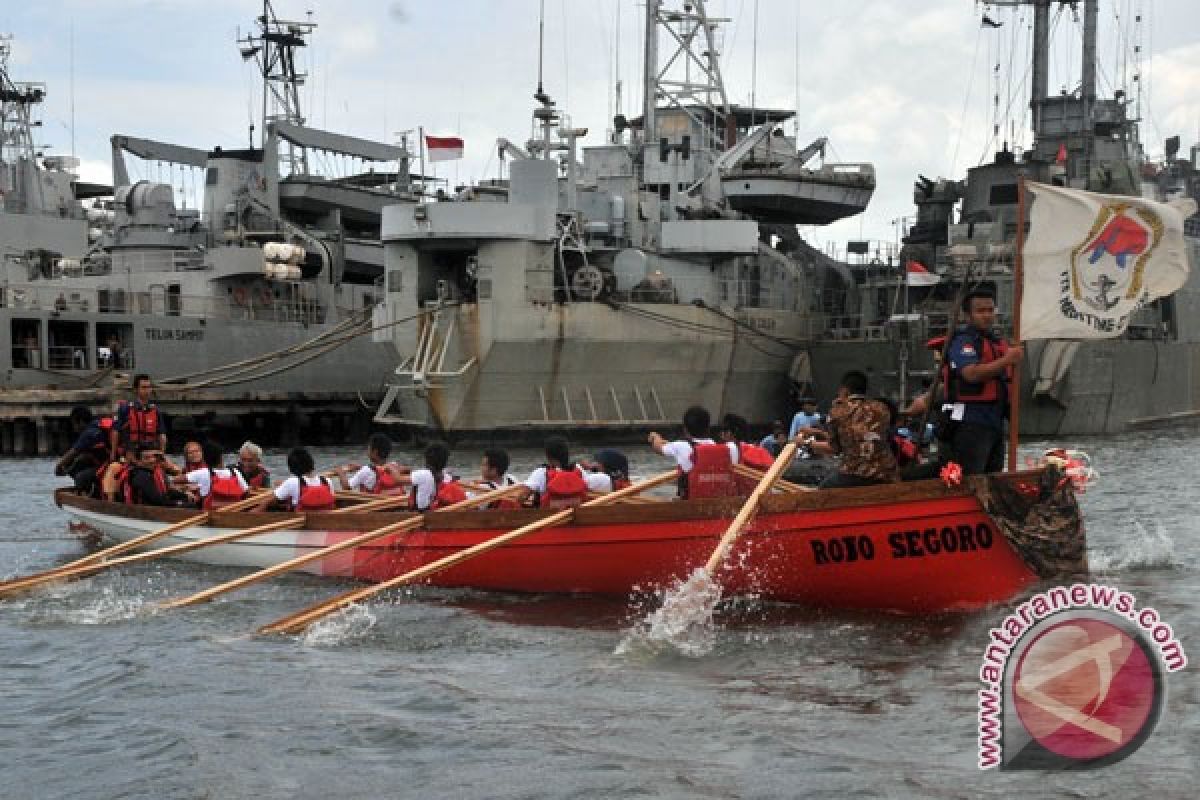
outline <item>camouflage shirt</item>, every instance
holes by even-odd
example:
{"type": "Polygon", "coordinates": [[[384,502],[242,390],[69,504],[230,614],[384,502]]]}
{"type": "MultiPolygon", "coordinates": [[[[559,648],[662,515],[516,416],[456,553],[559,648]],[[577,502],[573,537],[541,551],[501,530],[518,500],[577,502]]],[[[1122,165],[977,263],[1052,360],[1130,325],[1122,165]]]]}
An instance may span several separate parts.
{"type": "Polygon", "coordinates": [[[899,481],[898,468],[889,440],[891,419],[889,409],[881,401],[864,398],[860,395],[853,395],[834,405],[829,416],[830,432],[830,444],[842,457],[840,471],[846,474],[868,479],[890,482],[899,481]]]}

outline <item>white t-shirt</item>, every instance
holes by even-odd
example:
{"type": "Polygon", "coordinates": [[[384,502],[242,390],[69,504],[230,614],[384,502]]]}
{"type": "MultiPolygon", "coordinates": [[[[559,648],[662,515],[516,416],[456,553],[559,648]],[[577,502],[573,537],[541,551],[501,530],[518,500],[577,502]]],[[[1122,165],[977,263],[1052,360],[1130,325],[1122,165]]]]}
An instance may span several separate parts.
{"type": "Polygon", "coordinates": [[[375,469],[370,465],[364,465],[348,480],[349,489],[357,491],[370,492],[374,491],[377,481],[377,475],[375,469]]]}
{"type": "MultiPolygon", "coordinates": [[[[186,473],[185,477],[188,483],[197,486],[201,498],[207,497],[211,490],[211,479],[209,469],[203,468],[186,473]]],[[[249,486],[238,471],[224,468],[220,468],[212,471],[216,476],[224,478],[232,476],[236,476],[243,492],[249,491],[249,486]]]]}
{"type": "MultiPolygon", "coordinates": [[[[300,503],[300,479],[295,476],[291,476],[284,481],[279,487],[274,490],[274,494],[277,500],[289,502],[294,509],[300,503]]],[[[321,484],[321,478],[318,476],[308,477],[306,475],[304,479],[306,486],[313,487],[317,486],[321,484]]]]}
{"type": "MultiPolygon", "coordinates": [[[[424,511],[429,509],[436,497],[438,487],[432,472],[427,469],[416,469],[411,472],[410,479],[416,493],[416,504],[417,510],[424,511]]],[[[448,473],[443,473],[443,483],[451,482],[454,478],[448,473]]]]}
{"type": "MultiPolygon", "coordinates": [[[[690,472],[693,465],[692,457],[693,451],[691,442],[684,440],[676,440],[663,445],[663,455],[672,458],[680,469],[685,473],[690,472]]],[[[730,452],[732,464],[738,464],[740,454],[737,444],[729,441],[726,445],[730,452]]],[[[714,440],[701,438],[693,440],[697,444],[715,444],[714,440]]]]}
{"type": "MultiPolygon", "coordinates": [[[[595,473],[581,469],[577,465],[576,469],[581,474],[589,491],[601,493],[612,492],[612,482],[610,476],[603,472],[595,473]]],[[[523,484],[538,494],[546,493],[546,467],[542,466],[534,470],[523,484]]]]}

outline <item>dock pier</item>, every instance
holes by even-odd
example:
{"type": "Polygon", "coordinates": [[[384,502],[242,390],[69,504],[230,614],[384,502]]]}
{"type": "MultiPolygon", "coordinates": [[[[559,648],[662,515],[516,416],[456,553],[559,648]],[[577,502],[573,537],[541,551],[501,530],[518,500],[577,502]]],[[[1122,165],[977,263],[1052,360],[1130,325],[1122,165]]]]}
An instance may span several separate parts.
{"type": "MultiPolygon", "coordinates": [[[[189,435],[206,435],[235,446],[248,439],[265,446],[293,446],[297,444],[336,444],[365,441],[378,397],[360,397],[358,393],[331,392],[232,392],[221,390],[185,390],[164,386],[156,389],[156,401],[168,420],[172,449],[177,449],[189,435]]],[[[127,392],[117,393],[112,387],[84,389],[19,389],[0,392],[0,457],[54,456],[65,452],[74,440],[69,418],[72,407],[85,406],[98,416],[114,414],[119,399],[127,397],[127,392]]]]}

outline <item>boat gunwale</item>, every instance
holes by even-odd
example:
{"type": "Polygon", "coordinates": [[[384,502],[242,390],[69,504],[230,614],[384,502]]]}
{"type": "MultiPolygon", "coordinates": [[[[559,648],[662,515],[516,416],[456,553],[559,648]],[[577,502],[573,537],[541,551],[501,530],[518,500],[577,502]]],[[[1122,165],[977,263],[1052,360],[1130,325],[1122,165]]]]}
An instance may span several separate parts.
{"type": "MultiPolygon", "coordinates": [[[[943,500],[973,500],[975,482],[987,480],[987,476],[972,476],[956,487],[946,487],[941,481],[931,480],[773,495],[765,497],[759,523],[770,527],[770,517],[807,512],[828,512],[943,500]]],[[[614,505],[579,508],[571,522],[557,527],[592,527],[701,521],[734,517],[745,501],[738,497],[685,501],[665,501],[659,504],[614,505]]],[[[488,530],[515,528],[543,518],[552,512],[537,509],[479,510],[425,514],[425,531],[488,530]]],[[[171,524],[197,515],[197,509],[129,505],[86,497],[67,487],[56,489],[53,497],[58,506],[131,519],[171,524]]],[[[409,511],[348,512],[309,512],[299,530],[364,531],[411,519],[419,515],[409,511]]],[[[204,527],[236,529],[277,521],[280,512],[216,512],[204,527]]],[[[1027,470],[1000,475],[1005,480],[1037,480],[1041,470],[1027,470]]]]}

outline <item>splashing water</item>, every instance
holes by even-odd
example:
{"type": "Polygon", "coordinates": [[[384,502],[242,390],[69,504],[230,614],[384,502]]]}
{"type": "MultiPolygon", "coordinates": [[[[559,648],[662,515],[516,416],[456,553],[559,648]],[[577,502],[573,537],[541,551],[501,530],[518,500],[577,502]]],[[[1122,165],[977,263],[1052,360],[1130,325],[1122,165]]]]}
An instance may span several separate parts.
{"type": "MultiPolygon", "coordinates": [[[[139,595],[125,595],[107,586],[86,605],[78,608],[43,608],[41,614],[43,619],[78,625],[101,625],[134,619],[140,614],[146,603],[145,598],[139,595]]],[[[81,596],[93,590],[85,584],[56,586],[41,599],[43,603],[48,602],[52,604],[81,596]]]]}
{"type": "Polygon", "coordinates": [[[1170,568],[1177,565],[1174,542],[1161,522],[1157,522],[1153,533],[1140,521],[1135,523],[1127,537],[1116,551],[1104,551],[1089,553],[1089,561],[1091,569],[1098,572],[1110,572],[1170,568]]]}
{"type": "Polygon", "coordinates": [[[322,618],[307,628],[305,632],[300,636],[300,640],[304,645],[314,647],[333,647],[365,637],[377,622],[377,618],[366,605],[352,604],[338,613],[322,618]]]}
{"type": "Polygon", "coordinates": [[[664,594],[662,605],[628,630],[615,650],[616,655],[657,655],[667,652],[675,652],[691,658],[703,657],[712,651],[716,642],[716,625],[714,619],[714,611],[721,597],[721,588],[704,568],[697,568],[686,580],[678,583],[664,594]]]}

